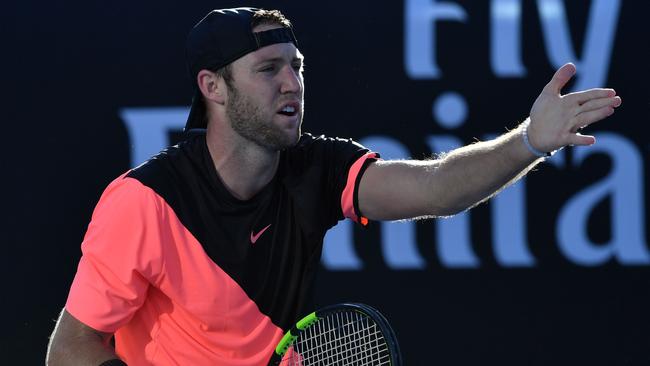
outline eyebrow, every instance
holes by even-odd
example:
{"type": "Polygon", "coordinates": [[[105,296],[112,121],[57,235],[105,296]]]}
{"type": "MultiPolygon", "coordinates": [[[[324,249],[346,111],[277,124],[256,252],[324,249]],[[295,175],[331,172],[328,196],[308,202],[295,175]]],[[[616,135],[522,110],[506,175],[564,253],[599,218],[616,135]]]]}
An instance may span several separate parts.
{"type": "MultiPolygon", "coordinates": [[[[256,63],[256,65],[257,65],[269,62],[274,63],[279,62],[283,62],[286,60],[282,57],[272,57],[270,58],[265,58],[256,63]]],[[[300,55],[299,55],[292,58],[291,62],[300,61],[302,64],[304,61],[304,56],[300,55]]]]}

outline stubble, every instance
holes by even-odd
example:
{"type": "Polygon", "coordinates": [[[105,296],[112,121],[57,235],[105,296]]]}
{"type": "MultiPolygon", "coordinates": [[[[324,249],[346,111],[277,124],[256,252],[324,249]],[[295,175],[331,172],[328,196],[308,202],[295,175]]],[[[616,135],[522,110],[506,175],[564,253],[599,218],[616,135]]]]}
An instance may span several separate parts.
{"type": "Polygon", "coordinates": [[[235,86],[229,87],[228,90],[229,95],[226,112],[231,124],[233,130],[246,139],[268,149],[279,151],[295,145],[299,138],[301,131],[302,116],[300,116],[299,125],[295,134],[289,134],[272,124],[272,116],[265,116],[262,109],[246,96],[241,94],[235,86]]]}

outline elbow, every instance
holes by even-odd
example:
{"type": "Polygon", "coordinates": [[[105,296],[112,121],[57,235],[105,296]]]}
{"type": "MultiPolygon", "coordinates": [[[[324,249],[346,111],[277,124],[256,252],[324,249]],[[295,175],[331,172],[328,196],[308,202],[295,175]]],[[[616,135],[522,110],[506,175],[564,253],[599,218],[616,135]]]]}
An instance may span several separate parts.
{"type": "Polygon", "coordinates": [[[437,217],[450,217],[465,211],[470,208],[470,206],[458,204],[454,205],[442,205],[438,204],[431,207],[428,214],[429,215],[437,217]]]}

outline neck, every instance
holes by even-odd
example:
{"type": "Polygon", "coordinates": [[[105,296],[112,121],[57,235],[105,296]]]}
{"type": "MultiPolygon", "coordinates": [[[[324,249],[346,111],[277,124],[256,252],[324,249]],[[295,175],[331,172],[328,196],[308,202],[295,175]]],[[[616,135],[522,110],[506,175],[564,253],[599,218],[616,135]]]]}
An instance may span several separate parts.
{"type": "Polygon", "coordinates": [[[208,128],[206,136],[207,145],[216,170],[223,183],[233,196],[241,200],[248,200],[260,191],[273,179],[278,167],[280,152],[269,150],[239,136],[225,136],[208,128]]]}

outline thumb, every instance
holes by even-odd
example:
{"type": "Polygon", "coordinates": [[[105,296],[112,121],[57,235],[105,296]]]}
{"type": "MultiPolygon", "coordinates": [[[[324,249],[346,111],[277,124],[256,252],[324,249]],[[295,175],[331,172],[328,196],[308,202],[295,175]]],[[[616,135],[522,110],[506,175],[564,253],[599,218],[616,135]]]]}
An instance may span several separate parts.
{"type": "Polygon", "coordinates": [[[559,95],[562,89],[575,73],[576,69],[575,65],[572,63],[565,64],[556,71],[552,78],[549,82],[545,87],[545,91],[551,92],[557,95],[559,95]]]}
{"type": "Polygon", "coordinates": [[[569,144],[571,145],[582,146],[586,146],[593,145],[596,141],[594,136],[588,135],[583,135],[579,133],[575,134],[574,134],[569,137],[569,144]]]}

